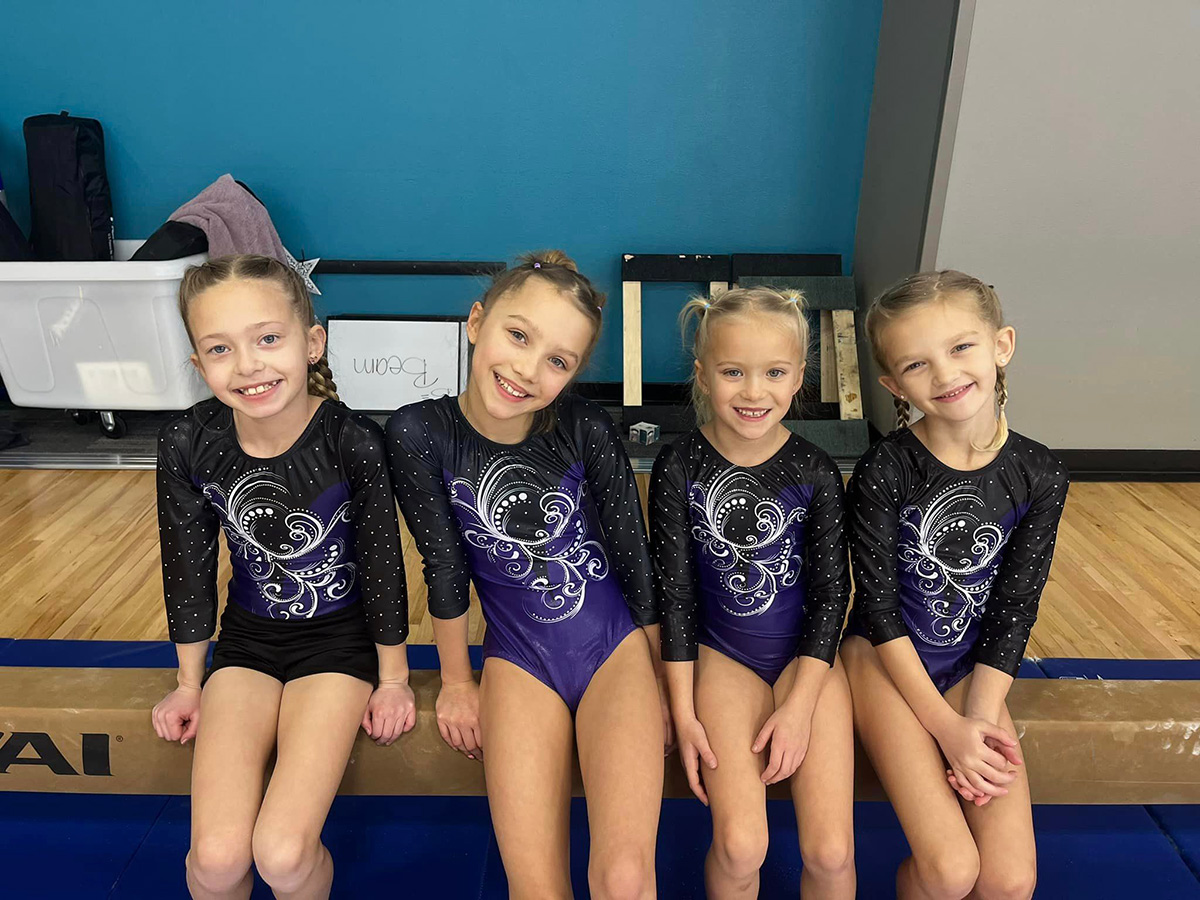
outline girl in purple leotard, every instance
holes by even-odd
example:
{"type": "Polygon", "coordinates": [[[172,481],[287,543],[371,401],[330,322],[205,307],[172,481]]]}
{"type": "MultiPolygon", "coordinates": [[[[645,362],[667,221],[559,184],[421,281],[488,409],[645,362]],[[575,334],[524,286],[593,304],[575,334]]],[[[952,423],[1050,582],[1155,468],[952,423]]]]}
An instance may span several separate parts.
{"type": "Polygon", "coordinates": [[[567,851],[573,747],[576,743],[588,805],[591,840],[589,879],[596,895],[650,896],[654,889],[654,847],[661,801],[665,706],[654,678],[658,639],[650,560],[636,484],[617,429],[602,408],[562,392],[584,367],[597,339],[604,299],[564,253],[532,254],[500,276],[470,312],[467,329],[474,350],[468,386],[462,395],[408,405],[393,414],[386,428],[397,497],[424,561],[429,607],[439,651],[443,684],[437,703],[439,727],[446,742],[472,757],[483,756],[492,819],[513,897],[570,897],[567,851]],[[482,681],[477,687],[467,660],[467,612],[473,579],[487,624],[482,681]]]}
{"type": "Polygon", "coordinates": [[[841,654],[851,681],[858,733],[905,830],[912,853],[897,872],[899,897],[1032,896],[1037,873],[1029,790],[1016,733],[1005,699],[1021,661],[1050,568],[1057,528],[1068,488],[1067,471],[1047,447],[1008,430],[1006,369],[1015,351],[1015,329],[1005,325],[996,291],[976,278],[950,270],[912,275],[887,290],[868,311],[866,327],[883,385],[895,396],[899,427],[869,450],[857,465],[848,490],[855,600],[841,654]],[[923,417],[908,427],[910,403],[923,417]]]}
{"type": "Polygon", "coordinates": [[[663,613],[662,646],[680,752],[693,791],[713,809],[713,841],[704,869],[709,897],[755,897],[767,844],[766,785],[790,779],[803,860],[802,891],[806,896],[853,898],[855,887],[852,817],[853,769],[851,706],[846,677],[835,656],[850,590],[844,531],[843,479],[826,453],[789,430],[782,422],[802,385],[809,337],[801,296],[765,288],[733,289],[710,300],[693,299],[684,310],[685,329],[694,322],[694,403],[701,426],[661,451],[651,481],[651,530],[656,582],[663,613]]]}

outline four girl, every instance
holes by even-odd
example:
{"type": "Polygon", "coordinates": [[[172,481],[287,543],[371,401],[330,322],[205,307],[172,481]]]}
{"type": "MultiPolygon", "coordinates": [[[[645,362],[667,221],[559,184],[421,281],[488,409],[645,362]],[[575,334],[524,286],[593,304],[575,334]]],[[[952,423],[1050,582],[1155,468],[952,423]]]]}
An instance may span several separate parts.
{"type": "Polygon", "coordinates": [[[197,738],[188,883],[194,897],[248,897],[252,860],[279,897],[327,897],[333,868],[319,835],[358,728],[389,744],[416,721],[406,662],[407,599],[393,491],[422,556],[443,680],[435,710],[443,739],[483,765],[494,828],[513,897],[570,897],[568,811],[576,753],[589,803],[589,885],[595,897],[652,897],[664,754],[675,741],[694,793],[712,809],[714,829],[704,875],[710,897],[754,897],[767,845],[766,786],[787,781],[797,811],[805,897],[854,897],[853,726],[894,803],[913,851],[896,879],[900,897],[1029,896],[1035,871],[1029,796],[1016,735],[1004,701],[1033,623],[1067,486],[1066,473],[1046,448],[1006,430],[1004,369],[1016,343],[991,289],[957,271],[913,276],[880,297],[866,319],[873,352],[906,417],[859,462],[846,499],[835,463],[783,424],[803,384],[810,335],[801,297],[765,288],[739,289],[687,304],[682,323],[693,332],[695,429],[660,452],[651,478],[649,543],[634,478],[617,429],[602,409],[567,392],[597,344],[605,298],[562,252],[532,254],[497,277],[467,320],[473,358],[465,393],[400,408],[383,431],[338,403],[311,303],[298,276],[265,257],[227,257],[188,271],[179,298],[197,366],[215,395],[162,429],[158,469],[164,581],[170,631],[180,654],[179,686],[154,709],[155,730],[170,741],[197,738]],[[234,570],[220,636],[207,675],[204,656],[216,623],[216,532],[224,528],[234,570]],[[487,626],[482,677],[476,684],[466,651],[470,583],[475,582],[487,626]],[[850,594],[849,541],[857,591],[847,636],[837,652],[850,594]],[[264,771],[273,749],[278,757],[264,796],[264,771]],[[908,403],[924,417],[907,429],[908,403]]]}

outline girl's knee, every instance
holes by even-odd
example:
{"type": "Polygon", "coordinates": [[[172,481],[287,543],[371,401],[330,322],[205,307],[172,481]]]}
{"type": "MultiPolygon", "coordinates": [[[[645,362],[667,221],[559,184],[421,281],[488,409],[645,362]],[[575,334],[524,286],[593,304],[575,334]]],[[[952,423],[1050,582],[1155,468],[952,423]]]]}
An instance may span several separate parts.
{"type": "Polygon", "coordinates": [[[726,824],[714,830],[713,849],[715,861],[730,878],[741,879],[751,878],[761,869],[767,853],[769,838],[765,818],[760,822],[740,822],[726,824]]]}
{"type": "Polygon", "coordinates": [[[241,882],[249,871],[252,861],[251,845],[249,841],[222,836],[194,835],[186,861],[187,869],[192,879],[208,892],[223,893],[230,891],[241,882]]]}
{"type": "Polygon", "coordinates": [[[841,876],[854,869],[854,842],[852,833],[844,834],[821,834],[809,841],[802,839],[800,849],[804,867],[813,875],[823,879],[841,876]]]}
{"type": "Polygon", "coordinates": [[[982,870],[975,886],[976,895],[983,900],[1031,900],[1036,884],[1036,866],[1006,865],[982,870]]]}
{"type": "Polygon", "coordinates": [[[652,855],[633,847],[606,853],[593,854],[589,867],[588,877],[592,895],[599,900],[640,900],[654,895],[654,863],[652,855]]]}
{"type": "Polygon", "coordinates": [[[972,845],[965,848],[944,848],[926,857],[915,859],[916,872],[925,891],[935,897],[950,900],[960,900],[971,892],[980,874],[980,860],[976,848],[972,845]]]}
{"type": "Polygon", "coordinates": [[[303,885],[317,868],[323,851],[319,839],[293,830],[274,828],[266,828],[261,825],[255,829],[253,840],[253,857],[255,865],[264,881],[276,891],[291,892],[303,885]]]}

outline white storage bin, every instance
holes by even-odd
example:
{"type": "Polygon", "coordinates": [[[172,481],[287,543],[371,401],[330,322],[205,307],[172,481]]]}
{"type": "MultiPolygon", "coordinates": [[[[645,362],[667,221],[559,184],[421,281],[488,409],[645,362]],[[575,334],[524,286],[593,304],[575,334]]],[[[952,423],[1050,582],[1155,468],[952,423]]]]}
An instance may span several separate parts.
{"type": "Polygon", "coordinates": [[[189,360],[191,349],[177,306],[178,286],[187,267],[207,260],[203,254],[170,261],[128,262],[142,241],[116,241],[116,262],[0,262],[0,373],[12,402],[18,406],[90,410],[183,410],[211,394],[189,360]]]}

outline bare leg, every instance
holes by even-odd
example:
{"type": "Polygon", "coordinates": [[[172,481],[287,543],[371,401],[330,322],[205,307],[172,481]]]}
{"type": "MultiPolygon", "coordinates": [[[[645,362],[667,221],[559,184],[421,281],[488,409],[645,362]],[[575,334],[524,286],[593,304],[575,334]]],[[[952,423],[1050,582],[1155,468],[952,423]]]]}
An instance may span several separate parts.
{"type": "Polygon", "coordinates": [[[863,637],[851,636],[844,641],[841,653],[852,694],[855,724],[862,742],[898,816],[913,854],[901,864],[897,877],[897,894],[900,900],[960,900],[972,890],[980,870],[980,857],[962,809],[946,778],[944,761],[934,738],[923,727],[890,678],[874,648],[863,637]]]}
{"type": "MultiPolygon", "coordinates": [[[[853,804],[854,777],[853,716],[849,686],[842,663],[837,659],[828,675],[814,710],[810,742],[806,757],[791,780],[791,791],[796,811],[803,864],[800,895],[806,900],[853,900],[856,889],[856,874],[854,860],[853,804]]],[[[790,692],[796,669],[794,661],[774,685],[776,703],[782,703],[790,692]]]]}
{"type": "Polygon", "coordinates": [[[596,900],[645,900],[656,895],[654,857],[663,786],[663,730],[659,697],[648,645],[644,632],[639,628],[626,637],[594,675],[577,710],[576,727],[579,757],[587,799],[591,846],[588,872],[591,895],[596,900]]]}
{"type": "Polygon", "coordinates": [[[523,669],[506,660],[494,657],[485,660],[480,695],[480,728],[486,742],[484,766],[491,817],[508,879],[510,897],[516,900],[559,900],[571,897],[569,870],[569,807],[571,791],[573,728],[570,712],[558,694],[523,669]]]}
{"type": "Polygon", "coordinates": [[[204,688],[201,700],[201,723],[196,740],[191,787],[192,804],[191,841],[187,861],[187,883],[192,896],[198,900],[245,900],[252,890],[252,836],[262,799],[266,764],[274,746],[283,684],[266,674],[246,668],[230,667],[214,671],[204,688]]]}
{"type": "Polygon", "coordinates": [[[369,683],[342,673],[321,673],[297,679],[284,686],[280,707],[278,733],[278,757],[253,833],[254,858],[261,877],[272,887],[276,897],[315,900],[329,897],[333,876],[333,863],[319,836],[345,769],[372,688],[369,683]]]}

